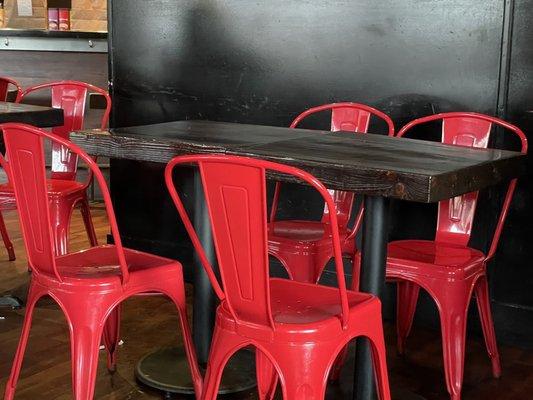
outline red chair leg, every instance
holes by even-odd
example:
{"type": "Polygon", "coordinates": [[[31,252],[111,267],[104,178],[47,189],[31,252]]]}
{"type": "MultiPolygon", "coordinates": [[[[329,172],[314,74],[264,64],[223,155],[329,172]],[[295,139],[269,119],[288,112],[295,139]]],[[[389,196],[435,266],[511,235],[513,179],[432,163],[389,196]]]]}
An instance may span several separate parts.
{"type": "Polygon", "coordinates": [[[90,243],[93,247],[98,245],[97,238],[92,220],[90,209],[87,198],[84,198],[80,203],[80,208],[84,223],[88,238],[90,243]]]}
{"type": "Polygon", "coordinates": [[[228,333],[221,329],[215,327],[207,368],[204,381],[204,389],[202,393],[202,400],[213,400],[217,398],[218,391],[224,368],[230,358],[240,347],[242,339],[236,335],[228,333]]]}
{"type": "Polygon", "coordinates": [[[490,305],[490,301],[487,278],[484,276],[479,278],[476,284],[475,291],[478,309],[483,332],[488,353],[492,363],[493,376],[498,379],[501,375],[501,366],[500,359],[492,317],[490,305]]]}
{"type": "Polygon", "coordinates": [[[419,294],[419,286],[413,282],[405,281],[399,281],[397,284],[397,319],[396,323],[397,331],[397,349],[399,354],[403,354],[405,350],[405,342],[411,330],[419,294]]]}
{"type": "Polygon", "coordinates": [[[183,342],[188,362],[195,391],[196,398],[200,399],[200,395],[203,390],[203,378],[199,368],[196,352],[191,333],[187,315],[187,308],[184,283],[180,274],[173,279],[160,282],[154,292],[145,292],[140,295],[159,295],[162,293],[168,297],[173,302],[177,309],[182,330],[183,342]]]}
{"type": "Polygon", "coordinates": [[[33,314],[36,302],[44,294],[37,291],[31,282],[28,296],[25,315],[21,334],[12,367],[10,376],[6,385],[4,400],[12,400],[14,396],[25,352],[30,331],[33,314]]]}
{"type": "Polygon", "coordinates": [[[273,354],[280,369],[280,375],[283,397],[284,400],[323,400],[325,395],[327,380],[329,373],[329,357],[334,353],[334,349],[330,346],[320,348],[306,344],[301,344],[289,348],[282,346],[279,350],[279,354],[273,354]]]}
{"type": "Polygon", "coordinates": [[[0,233],[6,249],[8,253],[9,261],[13,261],[16,259],[13,245],[9,237],[2,214],[0,210],[0,233]]]}
{"type": "Polygon", "coordinates": [[[110,299],[104,300],[85,309],[79,307],[79,304],[89,304],[89,301],[82,301],[78,293],[60,300],[63,304],[66,317],[69,322],[71,342],[72,384],[73,392],[75,400],[93,400],[94,394],[100,345],[105,316],[112,303],[110,299]]]}
{"type": "Polygon", "coordinates": [[[367,321],[372,331],[367,336],[371,344],[373,362],[373,366],[376,382],[377,392],[379,400],[390,400],[391,398],[389,385],[388,374],[386,359],[386,350],[384,338],[382,322],[380,313],[378,313],[374,321],[367,321]]]}
{"type": "Polygon", "coordinates": [[[435,299],[439,305],[439,310],[441,322],[441,327],[444,365],[446,382],[448,390],[451,400],[460,400],[463,380],[465,347],[467,312],[470,292],[465,282],[457,282],[452,284],[444,284],[435,290],[437,298],[435,299]]]}
{"type": "Polygon", "coordinates": [[[185,289],[182,281],[179,287],[178,285],[175,286],[181,290],[176,293],[173,300],[178,310],[181,327],[182,327],[183,341],[190,369],[196,396],[199,399],[203,389],[203,378],[199,368],[194,344],[188,321],[186,308],[185,289]]]}
{"type": "Polygon", "coordinates": [[[258,393],[259,400],[272,400],[275,394],[278,381],[278,375],[274,366],[268,357],[258,349],[256,349],[256,369],[258,393]]]}
{"type": "Polygon", "coordinates": [[[111,312],[108,317],[105,323],[103,335],[103,342],[107,352],[107,367],[110,372],[114,372],[116,368],[116,360],[118,348],[118,344],[120,339],[120,330],[121,310],[121,306],[119,303],[111,312]]]}

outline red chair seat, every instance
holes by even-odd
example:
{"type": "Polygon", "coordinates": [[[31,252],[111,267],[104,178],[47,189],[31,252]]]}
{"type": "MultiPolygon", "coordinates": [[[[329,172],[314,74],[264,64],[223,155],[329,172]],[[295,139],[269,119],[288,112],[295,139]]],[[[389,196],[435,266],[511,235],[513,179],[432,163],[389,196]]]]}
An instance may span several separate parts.
{"type": "MultiPolygon", "coordinates": [[[[103,245],[78,252],[72,253],[58,257],[56,263],[61,276],[67,280],[71,279],[80,280],[98,280],[99,282],[107,280],[111,277],[116,277],[116,283],[120,284],[121,271],[117,253],[116,247],[112,245],[103,245]]],[[[130,274],[130,284],[135,281],[135,274],[139,275],[140,272],[147,271],[151,274],[164,272],[154,270],[157,269],[167,268],[169,273],[181,273],[181,264],[177,261],[154,255],[126,248],[123,249],[130,274]]],[[[160,279],[162,275],[157,275],[160,279]]]]}
{"type": "MultiPolygon", "coordinates": [[[[272,278],[270,282],[270,295],[272,315],[275,327],[274,331],[263,326],[251,324],[243,324],[235,319],[227,303],[223,301],[218,309],[217,316],[217,323],[219,327],[259,341],[287,341],[293,343],[316,343],[322,341],[329,342],[337,340],[342,341],[345,336],[350,334],[351,328],[347,331],[343,329],[340,323],[341,307],[339,303],[339,292],[338,288],[300,282],[286,279],[272,278]]],[[[350,321],[364,320],[368,322],[376,320],[376,315],[380,315],[381,305],[379,299],[372,295],[358,292],[347,291],[349,307],[350,321]]]]}
{"type": "MultiPolygon", "coordinates": [[[[320,321],[326,323],[334,322],[336,327],[339,327],[338,319],[342,312],[339,300],[339,292],[338,288],[300,282],[285,279],[273,278],[270,282],[270,290],[272,313],[275,323],[280,324],[314,324],[320,321]]],[[[372,295],[359,292],[347,291],[348,303],[351,311],[374,298],[372,295]]]]}
{"type": "MultiPolygon", "coordinates": [[[[282,263],[288,273],[290,278],[298,281],[315,283],[319,278],[324,267],[331,257],[333,249],[331,228],[329,224],[320,221],[282,220],[267,224],[268,234],[268,252],[282,263]]],[[[346,227],[338,227],[343,254],[350,254],[352,257],[356,250],[354,240],[348,240],[350,232],[346,227]]]]}
{"type": "Polygon", "coordinates": [[[459,278],[463,279],[484,269],[483,262],[486,256],[480,251],[466,246],[450,243],[445,243],[426,240],[402,240],[389,243],[388,247],[387,272],[388,276],[392,276],[395,270],[399,270],[416,274],[446,279],[453,278],[459,278]]]}
{"type": "MultiPolygon", "coordinates": [[[[68,180],[48,179],[47,182],[47,190],[49,196],[65,196],[77,192],[85,190],[85,184],[75,181],[68,180]]],[[[9,197],[14,198],[14,193],[12,185],[8,183],[3,183],[5,184],[0,184],[0,198],[9,197]]]]}

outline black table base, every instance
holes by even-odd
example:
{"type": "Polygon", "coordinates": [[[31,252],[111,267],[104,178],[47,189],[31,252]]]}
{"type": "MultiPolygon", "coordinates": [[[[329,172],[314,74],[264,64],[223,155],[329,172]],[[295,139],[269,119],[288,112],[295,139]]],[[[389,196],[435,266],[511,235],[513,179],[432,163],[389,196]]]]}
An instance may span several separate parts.
{"type": "MultiPolygon", "coordinates": [[[[386,257],[388,234],[388,218],[389,200],[380,196],[365,196],[365,213],[363,225],[362,261],[360,283],[360,290],[381,297],[384,289],[386,257]]],[[[375,385],[370,344],[366,338],[361,338],[357,340],[355,373],[353,399],[362,400],[372,400],[377,399],[375,385]]]]}
{"type": "MultiPolygon", "coordinates": [[[[194,394],[194,390],[190,370],[183,347],[173,347],[171,348],[164,348],[147,355],[140,360],[136,366],[135,371],[136,378],[142,383],[152,388],[162,391],[166,398],[171,398],[175,394],[194,394]]],[[[224,370],[223,378],[219,390],[219,394],[225,394],[246,391],[256,387],[256,382],[255,369],[249,367],[254,364],[254,353],[249,350],[241,350],[230,359],[224,370]]]]}
{"type": "Polygon", "coordinates": [[[17,297],[10,295],[2,295],[4,296],[0,296],[0,307],[4,307],[13,309],[17,309],[22,308],[23,304],[23,301],[17,297]]]}
{"type": "MultiPolygon", "coordinates": [[[[139,361],[135,370],[136,376],[142,383],[169,394],[176,393],[190,394],[194,393],[192,382],[186,356],[182,349],[174,348],[168,348],[159,350],[146,356],[139,361]]],[[[205,270],[195,252],[195,258],[193,306],[193,329],[192,333],[199,364],[207,366],[216,312],[217,300],[205,270]]],[[[255,369],[249,367],[254,364],[254,353],[244,349],[232,357],[225,368],[222,382],[218,394],[225,394],[241,392],[256,387],[255,369]]],[[[207,207],[204,199],[203,186],[199,172],[195,170],[194,193],[195,198],[194,211],[194,226],[205,253],[212,265],[216,269],[216,257],[207,207]]]]}

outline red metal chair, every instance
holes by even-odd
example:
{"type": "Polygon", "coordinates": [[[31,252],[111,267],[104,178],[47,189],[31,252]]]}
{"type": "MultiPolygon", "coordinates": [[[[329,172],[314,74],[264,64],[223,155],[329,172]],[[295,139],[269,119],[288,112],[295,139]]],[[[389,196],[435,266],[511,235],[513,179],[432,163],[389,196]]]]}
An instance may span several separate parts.
{"type": "MultiPolygon", "coordinates": [[[[333,255],[328,206],[324,207],[323,215],[320,221],[286,220],[276,221],[276,216],[281,185],[277,182],[275,190],[268,228],[269,236],[269,253],[280,261],[292,279],[304,282],[314,283],[318,281],[325,266],[333,255]]],[[[394,126],[390,117],[378,110],[362,104],[343,102],[323,105],[309,109],[301,114],[291,123],[290,128],[296,128],[306,117],[320,112],[331,111],[331,131],[343,131],[361,133],[366,133],[372,116],[379,118],[387,123],[389,136],[394,136],[394,126]]],[[[351,257],[353,261],[356,250],[355,237],[362,221],[363,211],[361,206],[352,228],[348,228],[354,201],[354,193],[335,190],[330,190],[337,212],[342,253],[351,257]]]]}
{"type": "MultiPolygon", "coordinates": [[[[55,142],[52,146],[52,154],[51,175],[48,181],[48,192],[52,208],[51,212],[53,224],[55,243],[57,254],[65,254],[68,250],[68,241],[70,220],[74,208],[79,204],[91,246],[98,245],[90,213],[87,195],[87,189],[92,180],[91,172],[85,182],[76,181],[77,169],[77,157],[55,142]]],[[[52,107],[64,109],[64,126],[51,128],[52,133],[68,140],[71,131],[83,129],[86,100],[88,93],[98,93],[106,98],[107,105],[101,120],[101,130],[106,127],[111,107],[111,100],[109,94],[104,90],[86,83],[73,81],[62,81],[38,85],[27,89],[16,100],[21,103],[29,94],[39,90],[51,90],[52,107]]],[[[0,210],[16,209],[12,185],[9,183],[0,185],[0,210]]],[[[0,213],[0,230],[11,260],[15,260],[15,255],[0,213]]]]}
{"type": "Polygon", "coordinates": [[[9,400],[13,398],[29,334],[33,311],[36,303],[42,296],[49,295],[59,304],[65,315],[70,329],[72,360],[72,380],[74,400],[93,400],[100,342],[103,334],[108,352],[108,366],[113,367],[116,359],[118,324],[104,325],[108,316],[114,317],[114,309],[126,298],[140,293],[157,292],[167,295],[177,307],[183,332],[185,346],[198,399],[202,388],[202,382],[187,321],[185,292],[181,264],[176,261],[153,255],[123,248],[108,189],[103,176],[93,159],[75,145],[58,136],[28,125],[9,123],[0,126],[3,131],[9,158],[8,162],[1,158],[2,165],[9,173],[19,207],[19,215],[29,263],[32,269],[26,312],[19,344],[3,399],[9,400]],[[101,245],[79,252],[62,255],[55,254],[53,218],[48,192],[48,183],[45,176],[45,163],[42,139],[49,139],[82,159],[92,171],[101,189],[115,245],[101,245]]]}
{"type": "Polygon", "coordinates": [[[9,90],[10,86],[14,86],[17,91],[17,99],[22,93],[22,89],[20,85],[14,80],[10,78],[6,77],[0,77],[0,101],[7,101],[7,97],[9,90]]]}
{"type": "Polygon", "coordinates": [[[192,155],[173,158],[165,170],[166,184],[201,261],[221,302],[218,308],[214,333],[205,381],[203,399],[215,399],[225,363],[238,350],[247,346],[255,346],[260,391],[274,389],[278,374],[281,381],[284,398],[292,400],[316,400],[324,398],[328,374],[338,354],[356,336],[367,336],[372,344],[376,377],[380,399],[390,399],[380,305],[380,300],[369,294],[347,291],[345,282],[336,212],[328,215],[332,230],[333,249],[338,280],[338,288],[269,277],[267,235],[266,172],[274,171],[295,176],[319,191],[330,210],[335,209],[335,203],[325,187],[313,176],[296,168],[255,159],[221,155],[192,155]],[[196,163],[200,170],[212,227],[220,274],[220,285],[208,260],[174,185],[172,174],[176,165],[196,163]]]}
{"type": "MultiPolygon", "coordinates": [[[[438,218],[435,240],[402,240],[388,243],[387,278],[398,282],[397,334],[399,352],[404,353],[405,341],[411,329],[420,287],[425,289],[435,301],[440,314],[445,372],[447,388],[453,400],[460,400],[463,377],[467,311],[472,294],[475,293],[487,349],[492,362],[493,376],[500,377],[501,367],[491,313],[486,272],[486,266],[495,253],[516,184],[516,178],[510,182],[489,251],[486,255],[482,252],[468,246],[471,234],[478,197],[477,191],[439,203],[438,218]]],[[[527,153],[527,140],[523,132],[517,127],[499,119],[481,114],[453,112],[435,115],[414,120],[405,126],[396,135],[402,137],[415,126],[434,121],[442,121],[442,142],[460,146],[487,148],[492,127],[496,125],[516,134],[520,140],[522,153],[527,153]]]]}

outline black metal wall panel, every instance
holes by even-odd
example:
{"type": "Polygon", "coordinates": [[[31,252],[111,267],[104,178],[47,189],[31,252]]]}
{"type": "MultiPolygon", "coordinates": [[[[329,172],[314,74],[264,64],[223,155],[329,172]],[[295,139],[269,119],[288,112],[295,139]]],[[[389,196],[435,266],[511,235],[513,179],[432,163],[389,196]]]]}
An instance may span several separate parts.
{"type": "MultiPolygon", "coordinates": [[[[529,174],[519,180],[516,193],[508,216],[499,249],[494,261],[490,266],[491,278],[491,292],[495,303],[493,307],[497,320],[507,322],[509,334],[514,341],[533,345],[533,280],[532,257],[533,227],[533,186],[531,158],[529,158],[530,163],[529,174]]],[[[533,14],[533,0],[516,0],[514,12],[510,57],[509,80],[506,119],[522,128],[529,138],[530,149],[533,142],[533,63],[533,26],[531,22],[533,14]]]]}
{"type": "Polygon", "coordinates": [[[439,109],[462,108],[486,112],[494,111],[498,78],[503,0],[448,1],[378,1],[271,0],[267,2],[163,0],[137,2],[114,0],[112,4],[114,76],[117,124],[122,125],[183,118],[207,118],[286,125],[296,113],[311,105],[342,99],[358,100],[380,106],[406,119],[422,105],[439,109]]]}
{"type": "MultiPolygon", "coordinates": [[[[184,119],[205,119],[277,125],[288,125],[294,116],[310,106],[333,101],[356,101],[376,106],[391,115],[398,127],[416,117],[443,111],[477,111],[495,115],[497,110],[505,0],[441,1],[400,0],[378,1],[348,0],[307,0],[251,2],[239,0],[156,0],[137,2],[113,0],[111,4],[111,42],[110,51],[114,106],[113,124],[117,127],[184,119]]],[[[112,183],[119,221],[124,235],[137,246],[175,256],[186,257],[189,251],[171,207],[164,189],[161,166],[114,161],[112,165],[112,183]]],[[[406,220],[396,217],[391,236],[430,234],[434,225],[431,206],[400,204],[392,208],[403,216],[417,215],[417,225],[405,231],[406,220]]],[[[312,215],[321,209],[313,197],[303,196],[301,190],[290,188],[281,211],[290,216],[298,209],[312,215]]],[[[503,301],[529,302],[532,298],[509,293],[514,278],[505,277],[495,288],[495,296],[503,301]]],[[[522,77],[512,79],[511,88],[531,78],[531,64],[513,52],[513,73],[522,77]]],[[[513,208],[510,226],[504,240],[527,229],[517,227],[524,206],[513,208]]],[[[527,90],[521,88],[509,98],[511,114],[526,103],[527,90]]],[[[531,12],[524,0],[516,6],[525,14],[516,21],[524,25],[531,12]]],[[[505,262],[512,256],[513,247],[507,243],[497,261],[505,262]]],[[[523,33],[515,38],[516,46],[525,46],[529,37],[524,26],[523,33]]],[[[524,271],[523,262],[519,260],[511,267],[515,271],[524,271]]],[[[485,234],[490,224],[480,224],[485,234]]],[[[479,239],[480,246],[485,246],[487,239],[479,239]]]]}

